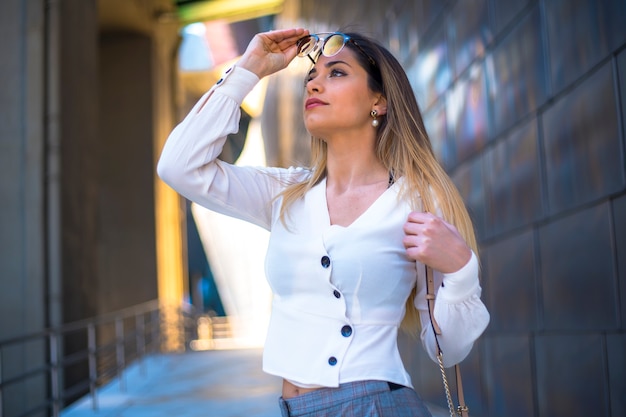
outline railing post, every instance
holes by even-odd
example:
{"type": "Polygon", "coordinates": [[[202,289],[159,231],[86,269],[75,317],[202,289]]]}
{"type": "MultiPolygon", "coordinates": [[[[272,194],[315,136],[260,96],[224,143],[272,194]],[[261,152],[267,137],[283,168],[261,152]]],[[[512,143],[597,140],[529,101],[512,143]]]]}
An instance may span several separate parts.
{"type": "Polygon", "coordinates": [[[152,327],[152,335],[151,342],[157,349],[156,353],[160,353],[162,351],[161,346],[162,341],[161,340],[161,330],[162,322],[161,307],[159,306],[156,310],[152,312],[152,321],[151,319],[152,327]]]}
{"type": "Polygon", "coordinates": [[[60,395],[59,366],[59,335],[52,331],[49,338],[50,360],[51,369],[50,372],[50,381],[52,409],[52,416],[57,417],[60,415],[61,401],[60,395]]]}
{"type": "Polygon", "coordinates": [[[90,394],[92,398],[92,408],[95,412],[98,408],[98,405],[96,388],[97,380],[97,372],[96,355],[97,351],[96,334],[95,327],[93,323],[89,323],[87,328],[88,336],[88,354],[89,376],[89,386],[90,394]]]}
{"type": "Polygon", "coordinates": [[[125,345],[124,332],[123,318],[116,317],[115,321],[116,341],[116,360],[117,370],[119,378],[120,388],[121,391],[126,391],[126,386],[124,378],[125,357],[124,356],[125,345]]]}
{"type": "Polygon", "coordinates": [[[143,377],[145,374],[145,366],[144,357],[146,352],[145,333],[145,320],[143,311],[135,316],[136,340],[136,347],[138,359],[140,363],[140,372],[143,377]]]}

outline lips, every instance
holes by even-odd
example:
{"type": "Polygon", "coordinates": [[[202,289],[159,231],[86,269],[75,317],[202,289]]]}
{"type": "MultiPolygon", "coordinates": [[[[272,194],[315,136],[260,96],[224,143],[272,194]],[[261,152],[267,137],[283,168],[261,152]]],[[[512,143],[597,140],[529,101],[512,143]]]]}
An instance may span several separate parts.
{"type": "Polygon", "coordinates": [[[317,98],[310,98],[306,100],[305,105],[305,109],[309,109],[328,104],[317,98]]]}

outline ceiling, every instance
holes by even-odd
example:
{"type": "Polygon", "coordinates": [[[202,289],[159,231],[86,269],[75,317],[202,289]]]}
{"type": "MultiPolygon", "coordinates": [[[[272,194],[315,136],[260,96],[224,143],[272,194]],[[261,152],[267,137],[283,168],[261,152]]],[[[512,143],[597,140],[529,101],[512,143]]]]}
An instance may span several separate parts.
{"type": "Polygon", "coordinates": [[[200,21],[217,20],[226,20],[232,22],[254,19],[262,16],[278,14],[282,11],[284,0],[179,0],[175,0],[179,20],[184,24],[200,21]]]}
{"type": "Polygon", "coordinates": [[[223,20],[233,23],[281,13],[283,6],[284,0],[98,0],[98,8],[99,24],[102,31],[128,31],[150,33],[155,21],[177,22],[181,25],[186,25],[190,23],[214,20],[223,20]]]}

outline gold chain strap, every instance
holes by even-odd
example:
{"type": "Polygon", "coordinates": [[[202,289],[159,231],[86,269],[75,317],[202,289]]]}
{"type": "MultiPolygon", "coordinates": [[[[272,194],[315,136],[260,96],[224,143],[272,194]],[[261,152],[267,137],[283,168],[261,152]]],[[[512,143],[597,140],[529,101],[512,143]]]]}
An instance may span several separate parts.
{"type": "Polygon", "coordinates": [[[442,377],[447,402],[450,414],[450,417],[455,417],[455,413],[453,401],[451,395],[449,386],[445,370],[443,363],[442,354],[440,351],[437,356],[438,362],[442,377]]]}
{"type": "Polygon", "coordinates": [[[447,377],[443,363],[443,354],[438,341],[437,335],[442,333],[434,317],[434,302],[435,298],[434,291],[434,283],[433,272],[431,268],[426,267],[426,282],[427,286],[426,297],[428,305],[428,309],[437,349],[437,358],[442,377],[447,402],[450,414],[450,417],[469,417],[469,410],[465,403],[462,386],[460,371],[458,364],[455,367],[457,379],[457,390],[460,403],[456,410],[454,406],[447,377]]]}

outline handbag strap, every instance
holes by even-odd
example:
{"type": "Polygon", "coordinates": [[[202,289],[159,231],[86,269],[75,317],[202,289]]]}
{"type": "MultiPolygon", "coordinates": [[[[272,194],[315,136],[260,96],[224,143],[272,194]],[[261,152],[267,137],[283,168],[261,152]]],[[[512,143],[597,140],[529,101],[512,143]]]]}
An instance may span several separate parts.
{"type": "Polygon", "coordinates": [[[465,402],[459,363],[455,365],[458,406],[455,411],[452,400],[443,362],[443,353],[440,347],[437,335],[441,335],[441,330],[434,316],[434,304],[435,300],[434,283],[434,276],[432,268],[426,266],[426,297],[431,324],[434,334],[437,347],[437,357],[442,376],[447,402],[451,417],[459,416],[464,417],[469,417],[469,410],[465,402]]]}

